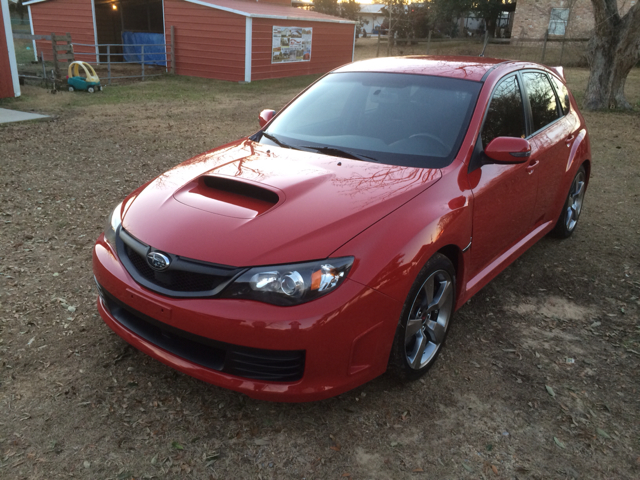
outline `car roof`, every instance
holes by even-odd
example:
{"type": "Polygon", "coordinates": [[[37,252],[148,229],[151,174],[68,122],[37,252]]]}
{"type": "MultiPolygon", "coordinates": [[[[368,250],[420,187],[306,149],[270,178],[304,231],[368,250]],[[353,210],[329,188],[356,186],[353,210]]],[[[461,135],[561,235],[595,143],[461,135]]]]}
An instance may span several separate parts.
{"type": "Polygon", "coordinates": [[[365,72],[398,73],[438,76],[463,79],[475,81],[481,81],[488,72],[500,64],[512,64],[523,63],[510,60],[467,56],[406,56],[402,57],[378,58],[356,62],[338,68],[333,72],[365,72]]]}

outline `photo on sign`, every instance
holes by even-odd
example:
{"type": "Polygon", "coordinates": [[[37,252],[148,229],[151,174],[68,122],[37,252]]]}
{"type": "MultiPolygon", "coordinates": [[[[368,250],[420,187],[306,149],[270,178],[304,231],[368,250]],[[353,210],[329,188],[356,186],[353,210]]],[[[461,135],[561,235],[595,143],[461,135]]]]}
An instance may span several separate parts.
{"type": "Polygon", "coordinates": [[[312,36],[312,28],[290,27],[273,26],[272,43],[272,63],[306,62],[311,60],[312,36]]]}

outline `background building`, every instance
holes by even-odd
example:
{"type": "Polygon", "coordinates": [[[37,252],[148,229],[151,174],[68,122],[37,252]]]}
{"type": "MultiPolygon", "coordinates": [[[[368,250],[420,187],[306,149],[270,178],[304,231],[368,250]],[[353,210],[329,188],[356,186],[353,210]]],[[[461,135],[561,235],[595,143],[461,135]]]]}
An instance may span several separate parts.
{"type": "MultiPolygon", "coordinates": [[[[97,62],[106,60],[106,44],[112,44],[111,53],[121,53],[127,44],[171,44],[171,26],[175,32],[175,74],[238,81],[245,81],[322,73],[352,61],[355,36],[355,22],[290,6],[292,0],[263,0],[259,2],[247,0],[32,0],[27,2],[33,34],[43,35],[71,33],[75,53],[90,54],[95,60],[80,54],[78,59],[97,62]]],[[[44,52],[46,60],[51,58],[51,42],[36,41],[35,50],[44,52]]]]}
{"type": "MultiPolygon", "coordinates": [[[[514,22],[512,30],[512,38],[518,39],[535,38],[543,38],[548,30],[550,36],[565,36],[566,31],[566,38],[586,38],[592,34],[594,27],[594,19],[591,0],[518,0],[517,3],[514,22]]],[[[625,14],[631,6],[635,4],[637,0],[618,0],[618,7],[621,15],[625,14]]]]}

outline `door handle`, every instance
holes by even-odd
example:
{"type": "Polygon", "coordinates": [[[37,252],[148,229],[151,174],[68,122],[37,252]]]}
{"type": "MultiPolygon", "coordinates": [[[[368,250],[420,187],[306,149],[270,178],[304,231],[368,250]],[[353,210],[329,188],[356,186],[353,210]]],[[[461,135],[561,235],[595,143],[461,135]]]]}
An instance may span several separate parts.
{"type": "Polygon", "coordinates": [[[532,174],[536,166],[540,163],[539,160],[531,160],[529,164],[525,169],[526,170],[528,174],[532,174]]]}
{"type": "Polygon", "coordinates": [[[566,143],[569,144],[575,139],[575,135],[571,134],[573,135],[568,136],[565,140],[566,143]]]}

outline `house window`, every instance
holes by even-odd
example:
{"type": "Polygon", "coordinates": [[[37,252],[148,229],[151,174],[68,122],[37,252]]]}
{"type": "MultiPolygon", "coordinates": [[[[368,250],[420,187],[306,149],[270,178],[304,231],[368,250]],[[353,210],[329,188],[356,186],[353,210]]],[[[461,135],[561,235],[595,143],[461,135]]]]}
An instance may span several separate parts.
{"type": "Polygon", "coordinates": [[[569,17],[570,9],[566,8],[552,8],[551,11],[550,20],[548,30],[549,35],[565,35],[566,28],[568,21],[569,17]]]}

